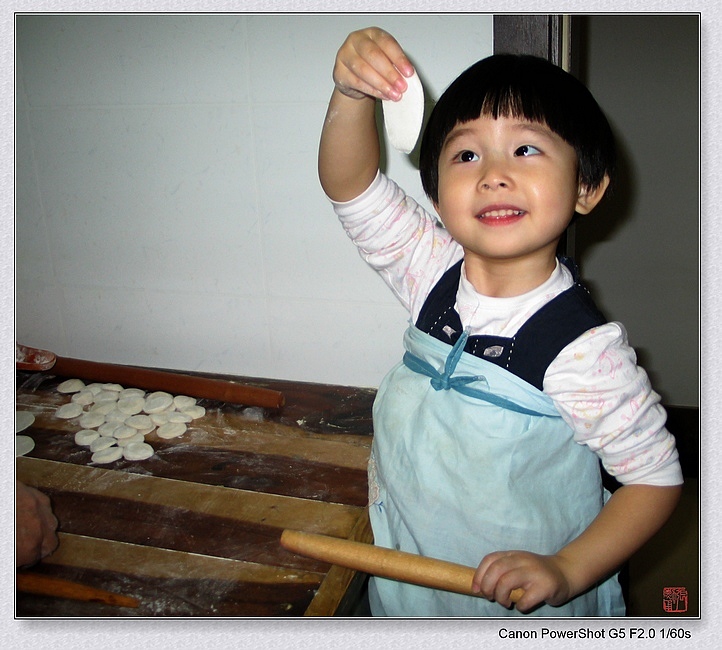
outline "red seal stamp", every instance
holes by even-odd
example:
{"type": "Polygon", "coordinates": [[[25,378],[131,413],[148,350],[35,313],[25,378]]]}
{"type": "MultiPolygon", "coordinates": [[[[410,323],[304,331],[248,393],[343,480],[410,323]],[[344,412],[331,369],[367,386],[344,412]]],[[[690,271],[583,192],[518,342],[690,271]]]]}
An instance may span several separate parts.
{"type": "Polygon", "coordinates": [[[663,587],[663,608],[666,613],[683,613],[687,611],[688,605],[688,590],[684,587],[663,587]]]}

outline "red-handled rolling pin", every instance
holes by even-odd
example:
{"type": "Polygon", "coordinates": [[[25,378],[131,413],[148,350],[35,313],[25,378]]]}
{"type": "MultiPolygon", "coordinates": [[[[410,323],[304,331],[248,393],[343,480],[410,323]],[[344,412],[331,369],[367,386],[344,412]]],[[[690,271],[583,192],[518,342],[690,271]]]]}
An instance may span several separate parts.
{"type": "MultiPolygon", "coordinates": [[[[454,563],[363,543],[310,533],[285,529],[281,536],[281,545],[288,550],[309,557],[381,577],[389,578],[422,586],[478,597],[480,594],[472,592],[471,587],[475,569],[454,563]]],[[[511,601],[517,603],[525,591],[519,588],[511,591],[511,601]]]]}
{"type": "Polygon", "coordinates": [[[112,382],[153,391],[164,391],[248,406],[257,406],[272,409],[282,409],[285,400],[282,393],[274,390],[245,385],[230,381],[213,379],[150,369],[69,358],[58,357],[50,371],[57,375],[77,378],[100,382],[112,382]]]}
{"type": "Polygon", "coordinates": [[[21,592],[34,594],[90,602],[97,602],[115,606],[135,608],[139,607],[139,601],[134,598],[66,580],[42,574],[18,572],[16,576],[16,589],[21,592]]]}

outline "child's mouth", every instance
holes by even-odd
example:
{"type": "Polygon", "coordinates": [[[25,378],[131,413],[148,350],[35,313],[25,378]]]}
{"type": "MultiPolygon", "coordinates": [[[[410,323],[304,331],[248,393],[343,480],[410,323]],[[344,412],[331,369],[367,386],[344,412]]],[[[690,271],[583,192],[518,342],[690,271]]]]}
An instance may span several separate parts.
{"type": "Polygon", "coordinates": [[[489,209],[482,212],[477,215],[477,219],[489,225],[501,225],[516,221],[523,217],[527,213],[523,210],[510,208],[502,208],[498,209],[489,209]]]}

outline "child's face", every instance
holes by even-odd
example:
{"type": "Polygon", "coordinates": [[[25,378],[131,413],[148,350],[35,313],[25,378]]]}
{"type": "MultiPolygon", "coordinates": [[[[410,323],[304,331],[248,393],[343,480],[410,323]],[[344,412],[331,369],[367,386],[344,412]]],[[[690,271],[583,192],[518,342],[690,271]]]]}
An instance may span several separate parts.
{"type": "Polygon", "coordinates": [[[481,116],[475,120],[457,124],[448,135],[439,159],[439,201],[435,206],[447,230],[464,247],[467,264],[474,256],[481,261],[534,259],[547,265],[553,264],[558,240],[576,211],[586,214],[596,203],[588,205],[589,194],[580,190],[577,178],[577,158],[573,147],[543,124],[515,118],[481,116]]]}

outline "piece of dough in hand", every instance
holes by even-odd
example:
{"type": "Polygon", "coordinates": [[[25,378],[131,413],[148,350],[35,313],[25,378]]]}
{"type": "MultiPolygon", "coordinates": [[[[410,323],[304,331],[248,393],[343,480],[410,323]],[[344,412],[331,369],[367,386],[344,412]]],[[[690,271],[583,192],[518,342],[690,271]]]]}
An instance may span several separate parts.
{"type": "Polygon", "coordinates": [[[408,87],[399,101],[383,100],[382,104],[386,131],[390,142],[394,148],[404,153],[410,153],[415,146],[422,128],[424,112],[424,94],[423,87],[416,72],[406,80],[408,87]]]}

